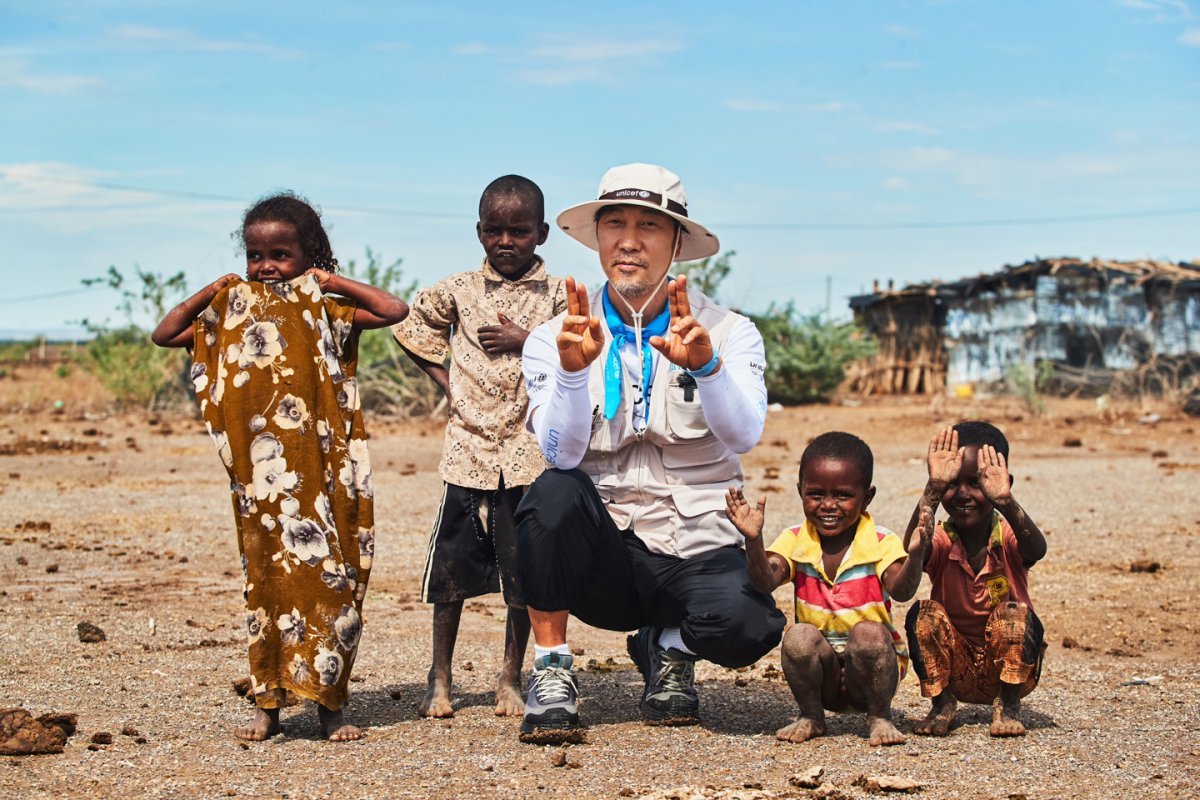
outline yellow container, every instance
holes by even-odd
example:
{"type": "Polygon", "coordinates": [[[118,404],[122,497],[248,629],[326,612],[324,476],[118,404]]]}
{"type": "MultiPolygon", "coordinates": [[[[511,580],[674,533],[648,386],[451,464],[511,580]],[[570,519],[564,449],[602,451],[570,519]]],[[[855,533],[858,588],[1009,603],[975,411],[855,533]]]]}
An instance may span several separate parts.
{"type": "Polygon", "coordinates": [[[954,386],[954,394],[956,398],[967,399],[972,398],[974,394],[974,388],[972,383],[961,383],[954,386]]]}

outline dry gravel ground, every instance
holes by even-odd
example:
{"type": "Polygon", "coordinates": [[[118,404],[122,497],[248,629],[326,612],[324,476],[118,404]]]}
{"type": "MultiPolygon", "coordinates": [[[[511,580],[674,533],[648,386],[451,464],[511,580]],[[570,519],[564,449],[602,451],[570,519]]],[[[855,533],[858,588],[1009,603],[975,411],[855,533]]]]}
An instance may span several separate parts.
{"type": "MultiPolygon", "coordinates": [[[[641,681],[624,653],[624,636],[573,625],[571,641],[579,649],[588,743],[565,750],[519,744],[516,720],[493,717],[491,691],[501,652],[505,610],[496,596],[468,604],[456,654],[455,719],[427,722],[415,714],[429,658],[430,610],[417,599],[424,548],[439,490],[440,427],[372,421],[379,544],[349,713],[369,731],[361,743],[321,742],[312,707],[284,710],[284,735],[262,744],[241,744],[230,733],[252,710],[230,687],[243,673],[240,573],[224,473],[202,426],[192,419],[11,412],[0,421],[0,704],[79,714],[79,729],[61,755],[0,758],[0,784],[9,797],[617,797],[809,797],[788,779],[818,765],[841,797],[868,797],[856,777],[886,775],[919,781],[927,798],[1200,797],[1197,582],[1200,559],[1200,420],[1168,415],[1155,425],[1137,423],[1137,412],[1103,418],[1088,401],[1054,403],[1045,417],[1031,420],[1009,401],[893,401],[773,412],[762,444],[745,460],[749,496],[769,492],[768,528],[800,519],[793,472],[810,436],[831,428],[857,431],[876,449],[877,517],[892,528],[903,526],[924,482],[924,446],[938,425],[985,412],[1008,431],[1018,496],[1048,533],[1050,554],[1034,571],[1031,590],[1051,643],[1042,684],[1025,704],[1027,738],[992,741],[987,734],[988,708],[966,707],[951,737],[880,749],[866,745],[862,715],[832,715],[829,736],[800,746],[776,742],[772,732],[792,719],[793,704],[773,653],[745,672],[699,667],[704,725],[680,729],[643,728],[636,713],[641,681]],[[81,620],[99,625],[107,640],[83,644],[76,632],[81,620]],[[87,746],[100,731],[113,734],[112,744],[87,746]],[[1156,571],[1130,571],[1134,561],[1158,562],[1156,571]]],[[[903,731],[925,712],[916,682],[908,676],[893,703],[903,731]]],[[[784,588],[776,596],[790,614],[784,588]]]]}

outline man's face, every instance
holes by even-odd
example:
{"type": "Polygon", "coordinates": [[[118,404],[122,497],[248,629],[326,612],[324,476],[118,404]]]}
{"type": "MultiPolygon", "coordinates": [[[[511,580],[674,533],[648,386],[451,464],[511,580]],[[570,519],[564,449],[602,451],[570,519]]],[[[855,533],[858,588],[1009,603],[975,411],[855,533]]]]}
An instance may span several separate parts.
{"type": "Polygon", "coordinates": [[[526,274],[533,263],[536,247],[544,243],[548,233],[548,225],[538,218],[536,209],[517,196],[502,196],[491,199],[485,206],[477,227],[478,238],[485,251],[488,261],[495,270],[506,277],[515,280],[526,274]]]}
{"type": "Polygon", "coordinates": [[[675,254],[677,224],[670,216],[654,210],[634,205],[618,205],[603,210],[596,221],[601,265],[610,283],[617,293],[628,299],[644,297],[653,292],[670,267],[675,254]]]}

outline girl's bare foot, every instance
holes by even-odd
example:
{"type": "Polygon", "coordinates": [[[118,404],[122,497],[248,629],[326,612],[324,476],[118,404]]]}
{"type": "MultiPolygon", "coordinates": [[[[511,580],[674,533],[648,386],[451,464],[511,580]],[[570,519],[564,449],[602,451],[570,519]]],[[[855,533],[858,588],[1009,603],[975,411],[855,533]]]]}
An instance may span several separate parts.
{"type": "Polygon", "coordinates": [[[258,708],[254,717],[249,724],[235,729],[233,734],[240,739],[250,741],[263,741],[280,733],[281,729],[279,723],[279,709],[266,709],[258,708]]]}
{"type": "Polygon", "coordinates": [[[519,716],[524,714],[524,702],[517,681],[508,678],[502,674],[497,682],[495,716],[519,716]]]}
{"type": "Polygon", "coordinates": [[[926,717],[914,727],[914,734],[940,737],[948,735],[954,721],[957,707],[956,698],[947,690],[933,698],[930,710],[926,717]]]}
{"type": "Polygon", "coordinates": [[[825,734],[826,728],[825,721],[806,717],[799,717],[796,721],[776,731],[777,739],[794,743],[800,743],[825,734]]]}
{"type": "Polygon", "coordinates": [[[1004,702],[1000,697],[993,702],[993,718],[989,731],[990,735],[994,737],[1006,737],[1021,736],[1026,734],[1026,728],[1017,718],[1020,706],[1019,700],[1011,703],[1004,702]]]}
{"type": "Polygon", "coordinates": [[[363,738],[364,734],[360,729],[346,721],[341,711],[334,711],[318,704],[318,715],[323,734],[327,740],[336,742],[353,741],[363,738]]]}
{"type": "Polygon", "coordinates": [[[440,718],[454,717],[454,709],[451,702],[450,693],[450,682],[437,679],[431,675],[429,679],[427,690],[418,707],[419,715],[423,717],[440,718]]]}
{"type": "Polygon", "coordinates": [[[897,729],[889,718],[867,715],[869,737],[868,741],[871,746],[885,746],[903,744],[907,738],[897,729]]]}

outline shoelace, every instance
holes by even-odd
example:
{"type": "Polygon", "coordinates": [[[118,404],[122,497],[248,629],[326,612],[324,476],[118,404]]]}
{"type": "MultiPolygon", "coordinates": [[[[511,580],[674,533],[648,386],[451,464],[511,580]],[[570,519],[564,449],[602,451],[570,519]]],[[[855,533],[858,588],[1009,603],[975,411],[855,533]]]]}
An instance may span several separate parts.
{"type": "Polygon", "coordinates": [[[570,691],[575,685],[574,676],[570,671],[556,667],[549,667],[534,671],[534,689],[540,706],[558,702],[564,702],[570,699],[570,691]]]}
{"type": "Polygon", "coordinates": [[[662,660],[663,666],[660,678],[663,688],[672,692],[689,693],[693,690],[694,664],[691,660],[678,660],[672,659],[664,654],[662,660]]]}

